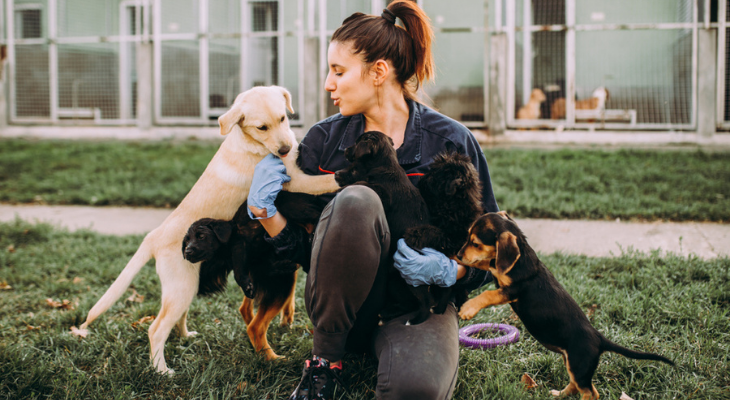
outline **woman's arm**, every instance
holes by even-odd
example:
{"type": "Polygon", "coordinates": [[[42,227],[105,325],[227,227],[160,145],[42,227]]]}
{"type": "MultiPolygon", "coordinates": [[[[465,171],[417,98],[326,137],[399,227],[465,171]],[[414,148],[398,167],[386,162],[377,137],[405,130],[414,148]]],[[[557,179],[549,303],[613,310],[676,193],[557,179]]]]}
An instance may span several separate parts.
{"type": "Polygon", "coordinates": [[[287,224],[287,220],[282,214],[278,212],[271,217],[267,219],[267,210],[265,209],[258,208],[254,206],[249,206],[250,211],[256,218],[260,218],[259,221],[271,238],[278,235],[285,228],[287,224]]]}

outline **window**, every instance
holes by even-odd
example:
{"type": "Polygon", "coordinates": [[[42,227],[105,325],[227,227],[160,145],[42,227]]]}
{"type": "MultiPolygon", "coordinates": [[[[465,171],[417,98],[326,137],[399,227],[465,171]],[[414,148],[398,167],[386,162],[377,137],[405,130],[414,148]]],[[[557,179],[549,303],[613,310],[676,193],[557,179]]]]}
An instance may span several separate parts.
{"type": "Polygon", "coordinates": [[[39,38],[43,37],[41,5],[36,5],[28,4],[21,7],[16,7],[15,14],[15,32],[16,38],[25,39],[39,38]]]}

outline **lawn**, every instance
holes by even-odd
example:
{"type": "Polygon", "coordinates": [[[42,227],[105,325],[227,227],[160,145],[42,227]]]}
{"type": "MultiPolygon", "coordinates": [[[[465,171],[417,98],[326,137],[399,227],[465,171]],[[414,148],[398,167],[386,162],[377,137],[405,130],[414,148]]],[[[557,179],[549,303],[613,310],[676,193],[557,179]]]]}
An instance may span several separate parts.
{"type": "MultiPolygon", "coordinates": [[[[495,194],[500,207],[517,217],[590,219],[730,221],[730,164],[727,153],[709,153],[700,151],[678,150],[673,151],[572,149],[550,150],[524,149],[486,149],[485,154],[489,163],[495,194]]],[[[13,139],[0,141],[0,202],[23,203],[173,207],[177,205],[200,175],[216,150],[219,143],[190,141],[174,142],[124,142],[38,141],[13,139]]]]}
{"type": "MultiPolygon", "coordinates": [[[[311,328],[302,303],[303,280],[300,275],[296,320],[291,327],[271,326],[269,338],[276,351],[287,359],[268,363],[253,351],[247,338],[244,323],[237,310],[242,295],[232,279],[224,293],[195,300],[189,314],[189,327],[199,334],[187,340],[172,336],[165,347],[168,363],[177,373],[171,377],[159,376],[149,367],[147,329],[149,323],[138,321],[159,311],[159,281],[151,264],[137,276],[127,295],[91,325],[91,334],[84,339],[69,335],[69,327],[82,323],[88,310],[111,284],[141,242],[142,236],[106,237],[87,231],[69,232],[46,225],[17,221],[0,225],[0,398],[129,399],[221,399],[225,398],[284,399],[298,382],[303,362],[311,350],[311,328]],[[47,299],[60,306],[50,306],[47,299]]],[[[594,380],[602,399],[617,399],[623,391],[635,399],[730,399],[730,258],[708,260],[664,254],[627,253],[613,258],[593,258],[552,254],[541,258],[588,314],[594,325],[612,340],[627,347],[660,353],[676,361],[676,368],[655,362],[631,360],[614,354],[604,354],[594,380]]],[[[481,311],[473,322],[499,322],[515,325],[522,335],[518,343],[491,350],[461,350],[459,379],[453,399],[552,399],[548,389],[563,388],[569,379],[559,356],[544,349],[525,330],[506,305],[481,311]],[[527,392],[519,380],[526,372],[538,382],[538,388],[527,392]]],[[[345,381],[350,389],[345,399],[371,399],[375,380],[375,362],[367,356],[350,355],[346,359],[345,381]]]]}

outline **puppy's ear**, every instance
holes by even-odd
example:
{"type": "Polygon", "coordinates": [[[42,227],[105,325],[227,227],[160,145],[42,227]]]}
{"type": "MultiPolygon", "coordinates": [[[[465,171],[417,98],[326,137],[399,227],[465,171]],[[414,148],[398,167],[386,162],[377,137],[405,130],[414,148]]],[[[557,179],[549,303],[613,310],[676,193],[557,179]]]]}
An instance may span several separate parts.
{"type": "Polygon", "coordinates": [[[182,243],[182,249],[183,257],[184,259],[185,250],[190,239],[191,235],[189,230],[184,237],[182,243]]]}
{"type": "Polygon", "coordinates": [[[282,87],[279,88],[282,92],[286,102],[286,106],[288,110],[291,114],[295,114],[292,106],[292,98],[290,92],[286,89],[282,87]]]}
{"type": "Polygon", "coordinates": [[[216,221],[215,223],[211,223],[210,226],[212,230],[218,239],[222,243],[227,243],[231,237],[232,231],[232,227],[230,223],[223,221],[216,221]]]}
{"type": "Polygon", "coordinates": [[[367,157],[373,155],[377,151],[376,144],[375,144],[368,140],[363,140],[356,144],[354,150],[354,159],[364,159],[367,157]]]}
{"type": "Polygon", "coordinates": [[[499,235],[497,242],[496,268],[501,273],[507,273],[512,268],[519,258],[521,254],[517,242],[517,237],[513,234],[509,232],[504,232],[499,235]]]}
{"type": "Polygon", "coordinates": [[[508,220],[513,221],[513,220],[508,214],[506,211],[498,211],[497,214],[508,220]]]}
{"type": "Polygon", "coordinates": [[[446,192],[447,196],[453,196],[458,192],[462,190],[463,190],[463,181],[461,178],[457,178],[447,183],[446,192]]]}
{"type": "Polygon", "coordinates": [[[225,113],[218,118],[218,120],[220,127],[220,135],[227,135],[233,128],[237,124],[244,120],[244,115],[240,111],[235,102],[234,105],[225,113]]]}

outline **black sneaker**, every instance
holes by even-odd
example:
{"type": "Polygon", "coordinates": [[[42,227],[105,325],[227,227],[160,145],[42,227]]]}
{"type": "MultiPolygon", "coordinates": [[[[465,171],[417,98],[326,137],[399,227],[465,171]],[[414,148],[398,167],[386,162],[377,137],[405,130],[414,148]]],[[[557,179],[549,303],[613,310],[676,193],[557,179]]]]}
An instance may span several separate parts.
{"type": "Polygon", "coordinates": [[[295,390],[289,398],[289,400],[332,400],[334,395],[335,383],[337,383],[344,388],[344,384],[340,377],[342,370],[341,365],[335,366],[330,366],[329,361],[316,357],[311,360],[307,360],[304,367],[302,379],[295,390]]]}

